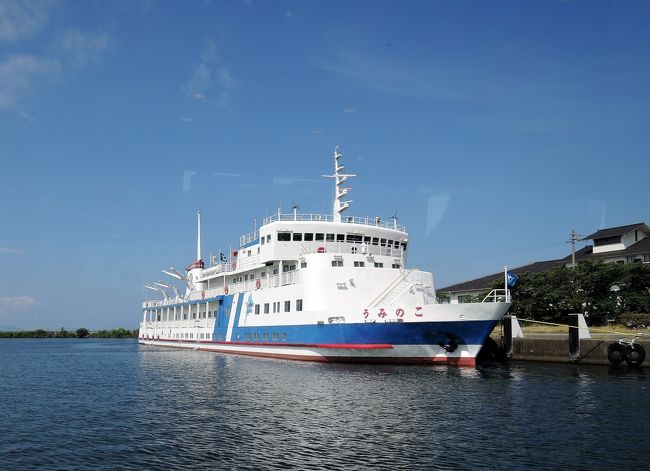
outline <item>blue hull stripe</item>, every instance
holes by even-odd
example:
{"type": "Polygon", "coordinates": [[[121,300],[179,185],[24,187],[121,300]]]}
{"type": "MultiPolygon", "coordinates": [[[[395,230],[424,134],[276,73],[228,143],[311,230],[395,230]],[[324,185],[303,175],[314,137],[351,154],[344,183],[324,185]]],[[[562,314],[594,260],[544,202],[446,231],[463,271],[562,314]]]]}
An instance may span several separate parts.
{"type": "Polygon", "coordinates": [[[458,322],[375,323],[307,325],[290,326],[234,327],[231,342],[256,343],[262,343],[267,344],[273,341],[273,334],[277,334],[278,344],[286,343],[317,344],[380,344],[403,345],[434,345],[454,343],[460,345],[482,345],[498,321],[464,321],[458,322]]]}

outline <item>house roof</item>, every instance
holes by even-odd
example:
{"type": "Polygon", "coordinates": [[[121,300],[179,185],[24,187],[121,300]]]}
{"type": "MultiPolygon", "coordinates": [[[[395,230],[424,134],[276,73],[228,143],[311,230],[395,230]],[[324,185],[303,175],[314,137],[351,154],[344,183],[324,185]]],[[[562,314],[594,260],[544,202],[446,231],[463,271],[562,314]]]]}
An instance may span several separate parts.
{"type": "MultiPolygon", "coordinates": [[[[500,272],[479,278],[452,285],[436,289],[440,292],[452,291],[453,292],[468,291],[474,291],[487,289],[492,282],[499,279],[503,280],[504,272],[500,272]]],[[[526,273],[540,273],[546,271],[563,264],[561,260],[546,260],[511,269],[509,271],[519,274],[526,273]]]]}
{"type": "MultiPolygon", "coordinates": [[[[576,261],[579,262],[591,257],[606,258],[621,256],[629,256],[650,253],[650,237],[647,237],[622,250],[593,253],[593,246],[589,245],[580,249],[575,252],[576,261]]],[[[495,280],[503,280],[503,273],[501,272],[436,289],[440,292],[455,292],[478,291],[487,289],[495,280]]],[[[572,262],[572,257],[571,254],[561,259],[542,261],[508,270],[518,274],[527,273],[534,274],[544,272],[556,267],[565,265],[572,262]]],[[[650,228],[644,222],[600,230],[584,238],[583,240],[590,240],[626,234],[637,229],[641,229],[650,235],[650,228]]]]}
{"type": "MultiPolygon", "coordinates": [[[[650,253],[650,236],[624,249],[615,251],[609,251],[598,253],[592,253],[593,246],[588,246],[582,249],[581,250],[589,249],[586,252],[582,253],[580,259],[578,256],[578,252],[576,252],[576,260],[579,261],[588,257],[603,257],[607,258],[619,256],[629,256],[650,253]]],[[[571,261],[571,255],[562,260],[571,261]]]]}
{"type": "Polygon", "coordinates": [[[624,235],[639,228],[643,228],[645,232],[650,233],[650,228],[643,222],[634,224],[628,225],[602,229],[590,235],[583,238],[583,240],[591,240],[609,237],[620,236],[624,235]]]}

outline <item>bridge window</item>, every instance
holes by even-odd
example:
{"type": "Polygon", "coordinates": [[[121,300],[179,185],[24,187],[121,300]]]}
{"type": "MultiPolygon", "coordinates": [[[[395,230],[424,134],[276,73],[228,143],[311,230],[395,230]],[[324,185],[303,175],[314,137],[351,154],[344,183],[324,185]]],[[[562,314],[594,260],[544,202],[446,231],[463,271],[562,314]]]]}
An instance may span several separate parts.
{"type": "Polygon", "coordinates": [[[348,234],[347,237],[347,242],[355,243],[359,243],[362,242],[363,238],[363,236],[362,235],[354,234],[348,234]]]}
{"type": "Polygon", "coordinates": [[[293,233],[293,241],[302,241],[302,233],[293,233]]]}
{"type": "Polygon", "coordinates": [[[265,238],[263,235],[260,240],[261,241],[261,245],[264,245],[265,243],[265,238]]]}
{"type": "Polygon", "coordinates": [[[344,242],[345,240],[345,235],[343,234],[336,234],[336,241],[339,242],[344,242]]]}
{"type": "Polygon", "coordinates": [[[297,299],[296,302],[296,311],[302,311],[303,309],[303,300],[301,299],[297,299]]]}
{"type": "Polygon", "coordinates": [[[380,240],[380,244],[382,247],[386,246],[386,240],[387,239],[383,238],[381,239],[380,240]]]}
{"type": "Polygon", "coordinates": [[[261,305],[257,304],[255,306],[255,314],[260,314],[260,306],[261,305]]]}
{"type": "Polygon", "coordinates": [[[373,237],[372,240],[372,244],[375,245],[379,245],[379,238],[375,237],[373,237]]]}
{"type": "Polygon", "coordinates": [[[326,241],[329,242],[333,242],[335,239],[335,234],[326,234],[326,241]]]}
{"type": "Polygon", "coordinates": [[[365,266],[365,262],[361,261],[354,261],[354,267],[363,267],[365,266]]]}
{"type": "Polygon", "coordinates": [[[284,312],[290,312],[290,308],[291,302],[289,301],[285,301],[284,304],[284,312]]]}
{"type": "Polygon", "coordinates": [[[267,314],[269,313],[269,303],[265,303],[264,306],[264,313],[267,314]]]}
{"type": "Polygon", "coordinates": [[[392,264],[392,268],[397,269],[399,269],[400,268],[400,264],[392,264]]]}
{"type": "Polygon", "coordinates": [[[377,268],[383,268],[383,262],[374,262],[374,267],[377,268]]]}
{"type": "Polygon", "coordinates": [[[364,235],[363,240],[366,243],[370,243],[371,241],[371,237],[369,236],[365,236],[364,235]]]}
{"type": "Polygon", "coordinates": [[[333,267],[342,267],[343,265],[343,261],[341,260],[332,260],[331,265],[333,267]]]}
{"type": "Polygon", "coordinates": [[[323,241],[324,239],[324,234],[322,233],[315,233],[315,239],[313,240],[319,241],[323,241]]]}
{"type": "Polygon", "coordinates": [[[290,241],[291,239],[291,233],[287,232],[278,232],[278,241],[290,241]]]}
{"type": "Polygon", "coordinates": [[[314,239],[314,234],[312,233],[304,233],[304,241],[313,241],[314,239]]]}
{"type": "Polygon", "coordinates": [[[267,239],[267,243],[269,243],[271,240],[271,235],[269,234],[267,234],[266,239],[267,239]]]}

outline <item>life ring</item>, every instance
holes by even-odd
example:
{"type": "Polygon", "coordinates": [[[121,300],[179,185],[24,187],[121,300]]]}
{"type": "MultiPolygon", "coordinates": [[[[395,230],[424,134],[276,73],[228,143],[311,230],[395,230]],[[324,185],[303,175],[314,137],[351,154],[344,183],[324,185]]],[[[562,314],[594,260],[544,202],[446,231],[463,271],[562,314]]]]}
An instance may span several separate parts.
{"type": "Polygon", "coordinates": [[[645,349],[640,344],[634,344],[629,346],[626,350],[626,357],[625,359],[628,364],[632,366],[638,366],[642,364],[645,358],[646,354],[645,349]]]}
{"type": "Polygon", "coordinates": [[[258,279],[256,281],[256,288],[259,289],[261,288],[261,281],[262,280],[258,279]]]}
{"type": "Polygon", "coordinates": [[[226,296],[229,292],[229,290],[228,286],[225,286],[224,289],[224,293],[226,296]]]}
{"type": "Polygon", "coordinates": [[[607,357],[609,362],[614,366],[618,366],[627,358],[626,351],[626,347],[618,343],[613,343],[608,346],[607,351],[607,357]]]}

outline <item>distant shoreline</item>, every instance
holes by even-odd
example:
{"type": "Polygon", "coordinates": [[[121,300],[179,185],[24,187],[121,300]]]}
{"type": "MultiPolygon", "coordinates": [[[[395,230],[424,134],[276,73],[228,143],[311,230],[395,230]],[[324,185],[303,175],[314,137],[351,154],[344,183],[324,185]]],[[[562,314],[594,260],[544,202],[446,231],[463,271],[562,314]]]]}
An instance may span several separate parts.
{"type": "Polygon", "coordinates": [[[46,330],[42,329],[19,331],[0,331],[0,338],[138,338],[139,329],[130,330],[120,327],[112,330],[98,330],[92,331],[85,328],[80,328],[73,331],[68,331],[63,328],[56,330],[46,330]]]}

